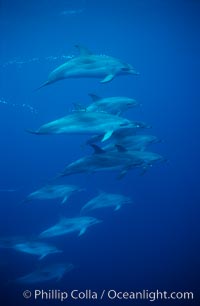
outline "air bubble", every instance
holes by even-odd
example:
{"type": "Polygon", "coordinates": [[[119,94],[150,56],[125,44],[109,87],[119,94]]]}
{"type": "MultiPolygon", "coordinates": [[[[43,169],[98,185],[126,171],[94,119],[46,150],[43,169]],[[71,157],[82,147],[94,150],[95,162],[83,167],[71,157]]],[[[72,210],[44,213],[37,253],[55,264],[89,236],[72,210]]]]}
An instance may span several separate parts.
{"type": "Polygon", "coordinates": [[[0,105],[7,105],[8,107],[12,107],[19,110],[27,111],[33,114],[38,114],[38,110],[34,108],[34,107],[29,104],[22,103],[24,104],[11,103],[7,101],[3,98],[0,98],[0,105]]]}

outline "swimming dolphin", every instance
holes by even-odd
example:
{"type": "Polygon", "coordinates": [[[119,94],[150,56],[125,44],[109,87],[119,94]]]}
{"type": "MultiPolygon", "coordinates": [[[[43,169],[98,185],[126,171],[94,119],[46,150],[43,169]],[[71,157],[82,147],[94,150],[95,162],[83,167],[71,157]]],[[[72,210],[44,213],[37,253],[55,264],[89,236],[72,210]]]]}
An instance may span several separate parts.
{"type": "Polygon", "coordinates": [[[58,67],[49,74],[48,80],[39,87],[40,88],[56,82],[63,79],[70,78],[102,78],[101,83],[105,83],[111,81],[115,76],[120,75],[124,75],[131,74],[138,75],[138,72],[129,64],[125,63],[120,60],[116,58],[104,55],[95,55],[85,47],[78,45],[74,46],[79,50],[79,56],[73,58],[58,67]]]}
{"type": "Polygon", "coordinates": [[[86,112],[78,111],[56,120],[43,125],[36,131],[27,131],[33,134],[93,134],[103,134],[102,141],[109,139],[114,131],[114,130],[128,128],[128,127],[133,128],[138,128],[140,127],[138,123],[132,122],[127,119],[117,116],[103,112],[86,112]]]}
{"type": "MultiPolygon", "coordinates": [[[[126,137],[135,135],[136,133],[142,129],[148,129],[152,127],[144,122],[138,121],[131,122],[134,123],[132,127],[124,127],[123,129],[121,128],[114,130],[112,134],[109,139],[109,141],[111,141],[117,144],[119,139],[122,139],[126,137]]],[[[90,145],[99,142],[101,142],[104,136],[103,134],[98,134],[100,135],[95,135],[88,139],[85,143],[85,144],[90,145]]]]}
{"type": "Polygon", "coordinates": [[[54,263],[56,264],[46,265],[42,267],[31,273],[16,279],[16,282],[21,283],[32,284],[44,282],[53,280],[60,281],[65,273],[69,272],[70,271],[74,268],[73,264],[69,263],[54,263]]]}
{"type": "Polygon", "coordinates": [[[81,212],[85,211],[92,210],[100,208],[109,207],[114,207],[115,209],[115,211],[120,209],[122,205],[132,203],[132,202],[131,198],[124,196],[120,194],[113,194],[104,192],[100,192],[100,194],[89,201],[82,207],[81,212]]]}
{"type": "Polygon", "coordinates": [[[32,241],[28,241],[30,242],[17,243],[13,245],[13,249],[17,250],[18,251],[34,255],[39,256],[39,260],[43,259],[45,257],[50,254],[57,253],[61,253],[62,251],[58,249],[54,246],[42,242],[32,241]]]}
{"type": "Polygon", "coordinates": [[[63,172],[58,175],[58,177],[66,176],[74,174],[83,173],[91,173],[108,170],[109,171],[116,170],[120,170],[119,178],[122,178],[127,172],[129,170],[135,167],[141,167],[144,169],[146,169],[156,162],[166,160],[160,155],[152,152],[144,151],[128,151],[123,147],[119,145],[116,145],[118,151],[113,151],[107,152],[98,146],[94,144],[90,145],[94,148],[94,154],[86,156],[75,161],[66,166],[63,172]]]}
{"type": "Polygon", "coordinates": [[[22,202],[32,201],[30,200],[39,199],[41,200],[46,199],[51,199],[62,198],[62,200],[61,204],[64,204],[68,199],[71,195],[73,193],[79,191],[80,191],[84,190],[74,185],[47,185],[40,189],[33,192],[27,196],[27,198],[22,202]]]}
{"type": "Polygon", "coordinates": [[[83,216],[85,217],[69,218],[62,218],[58,223],[44,231],[39,235],[39,238],[46,238],[63,235],[78,231],[80,236],[85,233],[86,229],[91,226],[95,224],[97,224],[103,222],[95,218],[91,217],[83,216]]]}
{"type": "Polygon", "coordinates": [[[99,111],[103,111],[107,112],[111,114],[118,115],[122,114],[125,111],[138,105],[140,104],[134,99],[126,97],[114,97],[102,98],[94,94],[88,94],[92,97],[93,103],[86,107],[79,104],[73,104],[75,105],[75,109],[95,112],[99,111]]]}
{"type": "Polygon", "coordinates": [[[139,134],[137,135],[130,135],[123,137],[123,135],[116,135],[116,136],[113,143],[111,143],[103,147],[104,150],[107,151],[115,151],[117,150],[116,145],[120,145],[124,147],[130,151],[135,151],[139,150],[140,151],[144,151],[149,145],[154,144],[160,142],[160,138],[159,140],[156,136],[150,135],[145,135],[139,134]]]}

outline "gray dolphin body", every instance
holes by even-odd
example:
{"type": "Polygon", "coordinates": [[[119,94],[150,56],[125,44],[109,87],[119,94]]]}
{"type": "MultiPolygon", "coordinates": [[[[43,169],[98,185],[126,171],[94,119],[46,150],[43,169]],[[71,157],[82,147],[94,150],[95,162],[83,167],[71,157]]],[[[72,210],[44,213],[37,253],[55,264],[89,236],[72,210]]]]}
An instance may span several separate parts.
{"type": "Polygon", "coordinates": [[[153,164],[153,163],[166,160],[160,155],[152,152],[144,151],[127,151],[122,147],[117,145],[118,151],[111,152],[107,152],[102,149],[96,145],[93,144],[92,146],[96,152],[92,155],[86,156],[68,165],[64,170],[59,176],[66,176],[74,174],[83,173],[92,173],[102,171],[106,171],[104,170],[110,171],[120,169],[120,174],[119,178],[123,177],[128,171],[134,167],[141,167],[145,169],[153,164]]]}
{"type": "MultiPolygon", "coordinates": [[[[135,135],[136,133],[142,129],[148,129],[152,127],[144,122],[139,121],[135,121],[133,122],[132,123],[132,127],[125,127],[125,125],[123,129],[121,128],[114,130],[112,134],[109,139],[111,141],[117,144],[118,144],[118,141],[124,138],[135,135]]],[[[85,142],[85,144],[90,145],[96,143],[101,142],[104,137],[103,133],[98,135],[95,135],[93,136],[85,142]]]]}
{"type": "Polygon", "coordinates": [[[114,143],[110,143],[102,148],[106,151],[116,151],[117,149],[115,145],[120,145],[124,147],[130,151],[144,151],[149,145],[154,144],[160,142],[160,141],[157,137],[152,135],[147,135],[140,134],[136,135],[131,135],[123,137],[123,135],[119,135],[114,139],[114,143]]]}
{"type": "Polygon", "coordinates": [[[44,267],[39,268],[31,273],[16,279],[16,282],[20,283],[31,284],[39,283],[53,280],[60,281],[64,275],[66,273],[70,271],[74,268],[73,264],[69,263],[55,263],[57,264],[48,265],[42,266],[44,267]]]}
{"type": "Polygon", "coordinates": [[[80,236],[85,233],[86,229],[91,226],[103,222],[95,218],[91,217],[83,216],[85,217],[69,218],[64,218],[59,222],[53,226],[42,232],[39,236],[39,238],[47,238],[64,235],[67,234],[78,231],[80,236]]]}
{"type": "Polygon", "coordinates": [[[17,243],[13,245],[13,249],[17,250],[18,251],[33,255],[39,256],[39,260],[43,259],[45,257],[50,254],[57,253],[61,253],[62,251],[58,249],[54,246],[50,245],[46,243],[33,241],[34,242],[25,242],[17,243]]]}
{"type": "Polygon", "coordinates": [[[93,101],[93,103],[89,105],[86,109],[88,111],[104,111],[109,113],[118,115],[125,111],[138,105],[140,104],[134,99],[133,99],[126,97],[114,97],[102,98],[98,96],[93,94],[89,94],[91,97],[93,101]]]}
{"type": "Polygon", "coordinates": [[[125,196],[120,194],[114,194],[103,192],[102,191],[99,195],[93,198],[89,201],[82,207],[81,211],[95,210],[96,209],[108,207],[114,207],[115,209],[115,211],[120,209],[122,205],[132,203],[132,202],[131,198],[125,196]]]}
{"type": "Polygon", "coordinates": [[[128,128],[128,127],[133,128],[138,128],[139,126],[137,122],[136,123],[132,122],[127,119],[117,116],[103,112],[84,112],[80,111],[74,112],[69,114],[69,115],[48,123],[41,126],[38,130],[34,131],[27,131],[34,134],[103,134],[102,141],[109,139],[114,131],[114,130],[128,128]]]}
{"type": "Polygon", "coordinates": [[[132,74],[136,75],[138,74],[134,68],[129,64],[123,62],[116,58],[108,56],[102,55],[95,55],[91,53],[88,49],[80,45],[76,45],[76,47],[79,51],[79,56],[73,58],[58,67],[49,74],[48,79],[40,88],[66,78],[103,78],[101,83],[105,83],[111,81],[115,76],[119,75],[123,75],[132,74]]]}
{"type": "Polygon", "coordinates": [[[28,195],[24,202],[30,201],[36,199],[42,200],[45,199],[51,199],[62,198],[62,200],[61,204],[64,204],[68,199],[71,195],[71,194],[77,192],[77,191],[81,191],[84,190],[74,185],[47,185],[40,189],[35,191],[28,195]]]}

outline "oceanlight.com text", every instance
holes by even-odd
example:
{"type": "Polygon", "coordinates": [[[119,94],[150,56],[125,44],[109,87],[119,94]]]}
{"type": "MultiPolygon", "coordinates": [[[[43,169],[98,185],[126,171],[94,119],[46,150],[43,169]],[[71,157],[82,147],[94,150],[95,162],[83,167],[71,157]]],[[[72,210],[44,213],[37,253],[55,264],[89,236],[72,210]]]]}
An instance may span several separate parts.
{"type": "Polygon", "coordinates": [[[22,293],[25,299],[43,300],[57,300],[62,302],[66,300],[105,300],[103,301],[114,300],[144,300],[152,302],[159,300],[194,300],[194,293],[187,291],[183,292],[179,291],[180,292],[170,291],[172,292],[164,291],[158,291],[160,290],[150,291],[145,289],[140,291],[119,291],[114,289],[98,291],[94,291],[90,289],[87,289],[83,291],[76,289],[70,291],[66,290],[62,291],[61,290],[53,289],[47,290],[35,289],[34,291],[26,290],[22,293]]]}

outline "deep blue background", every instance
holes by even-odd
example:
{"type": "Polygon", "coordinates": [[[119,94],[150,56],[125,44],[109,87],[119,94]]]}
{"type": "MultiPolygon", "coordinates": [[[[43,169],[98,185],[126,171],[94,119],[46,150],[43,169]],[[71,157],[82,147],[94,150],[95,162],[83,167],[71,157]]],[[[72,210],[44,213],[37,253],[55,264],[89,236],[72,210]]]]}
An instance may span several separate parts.
{"type": "MultiPolygon", "coordinates": [[[[61,215],[74,216],[79,212],[80,207],[100,189],[110,192],[120,192],[133,198],[133,204],[115,212],[109,210],[94,212],[93,215],[105,221],[89,230],[86,234],[79,238],[74,235],[63,237],[53,240],[57,246],[65,250],[63,254],[52,256],[45,259],[49,263],[57,260],[73,262],[76,268],[64,277],[61,283],[53,283],[37,286],[46,289],[91,289],[116,288],[120,290],[133,291],[145,289],[151,290],[192,291],[198,294],[197,278],[199,262],[199,122],[200,105],[199,77],[200,65],[199,57],[200,49],[199,33],[200,21],[200,2],[196,0],[152,0],[52,1],[25,1],[0,0],[0,7],[0,62],[0,99],[5,99],[9,104],[0,104],[0,188],[13,188],[18,190],[12,193],[0,192],[0,236],[34,236],[58,221],[61,215]],[[89,103],[88,92],[93,92],[102,96],[114,96],[123,95],[136,98],[143,106],[126,114],[129,119],[145,121],[154,127],[149,132],[165,141],[151,148],[170,160],[167,164],[156,165],[143,176],[139,175],[138,171],[132,171],[121,181],[116,180],[116,173],[103,173],[92,175],[78,175],[63,179],[61,182],[76,184],[87,188],[86,192],[74,196],[65,207],[60,207],[58,201],[34,202],[23,206],[19,203],[32,191],[40,187],[62,170],[67,163],[91,152],[89,148],[82,149],[80,145],[87,137],[59,135],[43,136],[39,137],[25,133],[26,128],[36,129],[42,124],[65,115],[72,107],[72,102],[89,103]],[[119,77],[107,84],[100,84],[98,79],[71,79],[62,81],[37,91],[33,91],[46,80],[49,72],[64,61],[60,56],[76,54],[73,45],[81,43],[97,53],[115,56],[133,65],[140,73],[139,77],[129,76],[119,77]],[[30,105],[38,110],[38,114],[31,113],[23,104],[30,105]],[[73,14],[61,14],[67,10],[83,10],[73,14]],[[48,56],[56,56],[56,60],[47,60],[48,56]]],[[[34,257],[8,250],[0,250],[0,277],[3,305],[31,305],[31,301],[24,301],[20,293],[30,286],[22,286],[7,282],[32,271],[39,264],[34,257]],[[8,292],[10,297],[4,300],[8,292]]],[[[124,301],[122,305],[130,305],[134,303],[124,301]]],[[[192,301],[185,304],[192,305],[192,301]]]]}

